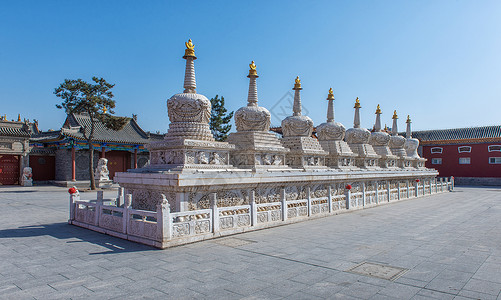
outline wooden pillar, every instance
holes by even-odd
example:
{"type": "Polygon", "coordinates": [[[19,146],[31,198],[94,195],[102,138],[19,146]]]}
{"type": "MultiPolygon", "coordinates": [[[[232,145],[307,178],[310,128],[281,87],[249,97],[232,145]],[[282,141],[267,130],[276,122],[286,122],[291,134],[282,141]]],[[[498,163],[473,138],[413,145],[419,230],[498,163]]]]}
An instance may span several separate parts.
{"type": "Polygon", "coordinates": [[[138,167],[138,163],[137,154],[138,152],[136,147],[134,150],[134,169],[137,169],[138,167]]]}
{"type": "Polygon", "coordinates": [[[75,151],[75,146],[73,145],[71,149],[71,153],[72,165],[71,163],[72,171],[72,181],[76,181],[76,162],[75,164],[76,156],[75,151]]]}
{"type": "Polygon", "coordinates": [[[101,158],[105,158],[105,146],[102,146],[101,151],[100,159],[101,158]]]}

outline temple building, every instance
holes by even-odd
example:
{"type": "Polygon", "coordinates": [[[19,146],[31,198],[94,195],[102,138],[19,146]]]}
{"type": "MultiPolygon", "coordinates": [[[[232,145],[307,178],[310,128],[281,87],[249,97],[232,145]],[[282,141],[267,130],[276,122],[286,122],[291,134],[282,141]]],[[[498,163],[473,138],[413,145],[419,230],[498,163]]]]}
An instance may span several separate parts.
{"type": "Polygon", "coordinates": [[[460,185],[501,185],[501,126],[497,125],[495,126],[489,126],[449,129],[418,131],[412,132],[412,137],[417,138],[420,142],[420,153],[423,157],[428,159],[425,167],[437,169],[440,177],[445,177],[454,176],[456,183],[460,185]]]}
{"type": "MultiPolygon", "coordinates": [[[[69,114],[60,130],[34,133],[30,139],[31,148],[29,165],[33,170],[33,181],[53,181],[59,185],[74,185],[76,180],[88,183],[89,177],[89,159],[87,142],[82,132],[90,123],[90,119],[87,115],[79,114],[69,114]]],[[[163,135],[146,132],[142,130],[135,117],[130,119],[122,129],[117,131],[106,128],[101,122],[97,121],[94,134],[94,166],[97,166],[97,161],[102,157],[107,158],[110,180],[114,177],[116,172],[123,172],[132,169],[145,166],[150,158],[145,145],[155,140],[163,140],[163,135]]]]}
{"type": "Polygon", "coordinates": [[[32,133],[38,133],[37,122],[31,123],[27,120],[22,121],[19,114],[17,121],[8,121],[6,116],[0,117],[0,185],[15,185],[19,184],[23,168],[29,165],[28,156],[30,150],[29,143],[29,139],[32,133]]]}

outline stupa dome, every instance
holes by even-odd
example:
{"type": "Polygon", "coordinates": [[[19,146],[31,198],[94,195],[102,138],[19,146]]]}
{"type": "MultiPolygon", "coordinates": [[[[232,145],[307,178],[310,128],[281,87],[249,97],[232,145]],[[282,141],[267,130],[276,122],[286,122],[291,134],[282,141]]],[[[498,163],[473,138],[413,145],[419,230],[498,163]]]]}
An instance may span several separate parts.
{"type": "Polygon", "coordinates": [[[237,131],[269,131],[270,126],[271,122],[271,117],[270,113],[266,108],[257,106],[246,106],[242,107],[235,112],[234,118],[237,131]]]}

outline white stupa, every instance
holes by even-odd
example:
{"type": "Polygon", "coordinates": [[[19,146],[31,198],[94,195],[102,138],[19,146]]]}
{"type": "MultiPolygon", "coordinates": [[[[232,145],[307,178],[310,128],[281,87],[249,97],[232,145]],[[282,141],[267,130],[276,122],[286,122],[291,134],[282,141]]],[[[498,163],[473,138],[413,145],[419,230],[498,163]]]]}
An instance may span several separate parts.
{"type": "Polygon", "coordinates": [[[355,162],[355,158],[357,155],[351,150],[349,146],[344,140],[346,130],[344,125],[334,120],[334,96],[332,88],[330,87],[327,99],[328,100],[327,119],[326,123],[323,123],[317,126],[316,130],[319,141],[323,149],[330,153],[326,158],[326,166],[342,169],[356,169],[355,162]]]}
{"type": "Polygon", "coordinates": [[[360,117],[359,110],[361,107],[358,96],[355,103],[354,127],[347,130],[346,133],[345,139],[348,144],[353,152],[357,154],[356,161],[356,165],[361,168],[370,169],[375,169],[379,168],[379,160],[380,156],[375,152],[373,148],[369,143],[370,134],[369,130],[364,128],[360,128],[360,117]]]}
{"type": "Polygon", "coordinates": [[[320,167],[325,166],[325,157],[329,154],[323,150],[318,140],[312,137],[313,129],[313,120],[307,116],[303,116],[302,112],[300,92],[302,90],[300,78],[296,77],[293,90],[295,91],[293,109],[293,115],[285,118],[282,122],[282,129],[283,135],[282,142],[283,146],[290,149],[290,151],[286,156],[286,162],[289,166],[294,167],[306,168],[313,167],[317,168],[320,167]]]}
{"type": "Polygon", "coordinates": [[[231,160],[233,165],[239,168],[250,168],[255,170],[278,169],[282,169],[287,168],[285,154],[290,151],[283,147],[276,135],[270,132],[271,117],[270,113],[266,108],[258,106],[257,86],[256,81],[258,77],[255,62],[251,62],[248,78],[250,78],[248,96],[248,102],[247,106],[241,108],[236,111],[234,117],[237,131],[230,134],[228,138],[228,142],[235,145],[235,150],[231,152],[231,160]]]}
{"type": "Polygon", "coordinates": [[[387,133],[381,130],[381,123],[380,116],[382,113],[379,103],[375,112],[376,116],[376,119],[374,127],[374,132],[372,132],[370,137],[369,142],[372,146],[377,154],[381,156],[379,160],[379,166],[383,168],[393,168],[397,167],[397,156],[393,155],[388,145],[390,141],[390,135],[387,133]]]}
{"type": "MultiPolygon", "coordinates": [[[[229,162],[229,151],[235,147],[228,143],[215,141],[209,126],[211,114],[211,104],[209,99],[203,95],[196,93],[196,85],[194,63],[195,57],[194,46],[191,39],[185,43],[186,47],[184,58],[186,62],[183,93],[176,94],[166,101],[170,123],[168,132],[165,136],[163,141],[153,142],[148,145],[150,152],[150,165],[145,169],[163,171],[167,170],[204,169],[225,169],[232,168],[229,162]]],[[[138,172],[144,171],[140,168],[138,172]]]]}

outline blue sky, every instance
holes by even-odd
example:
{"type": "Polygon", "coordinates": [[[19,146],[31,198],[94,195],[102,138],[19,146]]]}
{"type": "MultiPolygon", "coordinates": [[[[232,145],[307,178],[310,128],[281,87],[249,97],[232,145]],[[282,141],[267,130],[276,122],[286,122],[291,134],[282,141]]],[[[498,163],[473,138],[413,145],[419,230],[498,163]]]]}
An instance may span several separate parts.
{"type": "Polygon", "coordinates": [[[305,111],[317,125],[326,121],[327,91],[332,86],[335,96],[336,119],[348,128],[352,126],[354,99],[360,96],[362,127],[373,127],[376,105],[381,103],[383,124],[391,125],[392,112],[395,108],[400,116],[399,129],[405,130],[405,116],[410,113],[414,130],[501,124],[501,1],[283,1],[12,1],[0,0],[0,114],[14,120],[20,112],[23,118],[38,119],[42,130],[59,128],[64,120],[64,112],[54,107],[60,100],[52,92],[65,78],[90,80],[92,76],[100,76],[113,83],[118,115],[138,114],[139,122],[144,130],[166,132],[169,124],[165,101],[174,94],[182,91],[184,71],[184,43],[189,37],[194,41],[197,58],[195,62],[198,92],[210,98],[217,94],[225,97],[227,108],[233,111],[246,104],[248,63],[254,59],[259,74],[258,85],[259,104],[272,112],[272,124],[278,125],[287,112],[293,114],[289,102],[295,76],[299,75],[303,84],[302,100],[305,111]]]}

